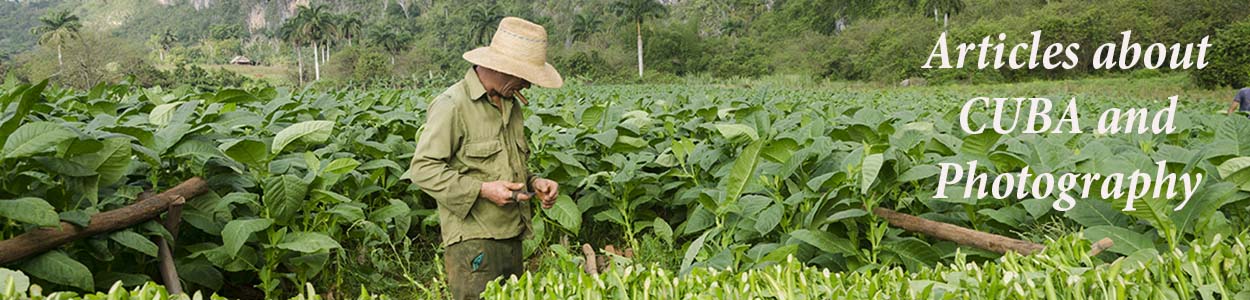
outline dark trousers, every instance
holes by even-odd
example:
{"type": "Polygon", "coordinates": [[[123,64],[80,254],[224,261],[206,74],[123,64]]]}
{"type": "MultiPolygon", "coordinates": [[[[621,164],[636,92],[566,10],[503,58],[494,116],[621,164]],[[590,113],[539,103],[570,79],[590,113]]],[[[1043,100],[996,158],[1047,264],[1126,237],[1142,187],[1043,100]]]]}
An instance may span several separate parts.
{"type": "Polygon", "coordinates": [[[487,283],[500,278],[506,279],[510,275],[520,276],[524,272],[522,252],[522,243],[520,237],[503,240],[485,239],[475,239],[462,241],[446,247],[444,257],[445,268],[447,273],[447,283],[453,299],[480,299],[480,295],[484,290],[487,283]]]}

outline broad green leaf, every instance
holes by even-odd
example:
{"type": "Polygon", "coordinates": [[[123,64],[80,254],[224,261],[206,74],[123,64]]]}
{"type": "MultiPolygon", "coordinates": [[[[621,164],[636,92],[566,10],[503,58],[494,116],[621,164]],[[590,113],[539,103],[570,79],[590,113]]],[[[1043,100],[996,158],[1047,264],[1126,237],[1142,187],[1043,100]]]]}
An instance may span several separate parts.
{"type": "Polygon", "coordinates": [[[759,135],[754,128],[743,124],[716,124],[715,127],[722,136],[729,140],[734,141],[739,140],[744,137],[748,138],[752,141],[760,139],[759,135]]]}
{"type": "Polygon", "coordinates": [[[1236,151],[1238,156],[1250,156],[1250,119],[1239,116],[1226,117],[1215,130],[1216,140],[1229,141],[1231,145],[1236,145],[1236,151]]]}
{"type": "Polygon", "coordinates": [[[43,199],[31,197],[27,197],[14,200],[0,200],[0,217],[6,218],[20,222],[37,225],[43,227],[52,227],[59,226],[60,220],[54,207],[49,204],[43,199]]]}
{"type": "Polygon", "coordinates": [[[349,223],[353,223],[362,220],[365,218],[363,209],[359,207],[353,206],[346,203],[342,203],[337,205],[333,208],[327,211],[329,213],[334,214],[342,218],[349,223]]]}
{"type": "Polygon", "coordinates": [[[311,192],[314,194],[310,197],[314,200],[323,203],[341,203],[354,202],[349,198],[336,192],[319,189],[315,189],[311,192]]]}
{"type": "Polygon", "coordinates": [[[753,216],[763,211],[775,202],[772,198],[759,195],[745,195],[740,197],[737,204],[743,214],[749,216],[753,216]]]}
{"type": "Polygon", "coordinates": [[[53,173],[71,177],[79,177],[94,176],[98,174],[92,169],[77,162],[57,157],[35,157],[34,160],[44,167],[44,169],[53,173]]]}
{"type": "Polygon", "coordinates": [[[250,138],[245,138],[239,140],[223,143],[218,147],[224,154],[234,160],[254,168],[262,168],[264,163],[269,160],[269,154],[268,145],[261,141],[250,138]]]}
{"type": "MultiPolygon", "coordinates": [[[[934,201],[946,202],[947,203],[959,204],[976,205],[977,201],[976,197],[978,191],[974,188],[971,192],[971,197],[964,197],[965,193],[965,186],[959,185],[954,186],[947,186],[945,189],[945,198],[933,198],[934,201]]],[[[987,193],[990,187],[986,187],[987,193]]]]}
{"type": "Polygon", "coordinates": [[[921,268],[930,266],[936,263],[941,257],[937,251],[931,246],[920,240],[915,238],[906,238],[889,241],[884,244],[886,249],[895,254],[902,260],[909,270],[920,270],[921,268]]]}
{"type": "Polygon", "coordinates": [[[158,130],[154,136],[154,142],[155,144],[152,150],[157,154],[164,154],[175,145],[183,139],[191,129],[191,125],[183,123],[176,123],[163,127],[158,130]]]}
{"type": "Polygon", "coordinates": [[[682,235],[687,235],[702,231],[714,225],[716,221],[716,216],[711,212],[709,210],[702,207],[697,207],[691,212],[688,220],[682,224],[684,227],[682,235]]]}
{"type": "MultiPolygon", "coordinates": [[[[1090,227],[1106,225],[1111,226],[1125,226],[1129,223],[1130,218],[1122,213],[1117,209],[1113,208],[1112,204],[1098,199],[1087,199],[1084,201],[1078,200],[1073,208],[1065,212],[1064,215],[1069,218],[1086,227],[1090,227]]],[[[1051,203],[1048,200],[1047,207],[1051,207],[1051,203]]]]}
{"type": "Polygon", "coordinates": [[[1219,165],[1217,169],[1220,176],[1224,181],[1232,183],[1236,185],[1243,191],[1250,191],[1250,157],[1243,156],[1230,159],[1219,165]]]}
{"type": "Polygon", "coordinates": [[[584,166],[573,156],[569,154],[564,152],[557,151],[551,153],[562,165],[573,168],[579,170],[584,173],[586,170],[584,166]]]}
{"type": "MultiPolygon", "coordinates": [[[[20,95],[14,95],[14,97],[18,97],[17,102],[16,109],[12,110],[13,114],[9,116],[7,120],[0,124],[0,143],[4,143],[0,149],[9,149],[8,141],[12,138],[13,133],[17,130],[36,103],[42,99],[42,92],[47,85],[48,79],[44,79],[38,84],[20,89],[20,95]]],[[[7,114],[8,105],[7,102],[4,106],[0,107],[0,115],[7,114]]],[[[0,151],[0,155],[8,152],[6,151],[0,151]]]]}
{"type": "Polygon", "coordinates": [[[569,196],[561,194],[557,198],[553,208],[543,211],[564,228],[570,230],[575,236],[579,233],[582,221],[582,215],[577,206],[569,196]]]}
{"type": "Polygon", "coordinates": [[[281,243],[274,245],[278,248],[305,253],[313,253],[323,250],[336,249],[341,247],[338,242],[326,235],[318,232],[293,232],[285,235],[281,243]]]}
{"type": "Polygon", "coordinates": [[[759,213],[756,217],[756,222],[754,226],[755,230],[762,235],[766,235],[772,231],[780,222],[784,214],[782,204],[773,204],[759,213]]]}
{"type": "Polygon", "coordinates": [[[325,165],[324,172],[332,174],[342,175],[346,174],[350,172],[360,165],[361,163],[354,159],[348,158],[339,158],[325,165]]]}
{"type": "Polygon", "coordinates": [[[70,211],[60,212],[58,215],[61,220],[81,227],[85,227],[89,226],[91,216],[94,214],[84,210],[72,210],[70,211]]]}
{"type": "Polygon", "coordinates": [[[115,232],[109,235],[109,238],[121,245],[152,257],[157,257],[158,246],[146,237],[142,235],[129,230],[124,230],[115,232]]]}
{"type": "Polygon", "coordinates": [[[916,165],[899,175],[896,181],[901,182],[910,182],[928,178],[938,174],[940,169],[932,165],[916,165]]]}
{"type": "Polygon", "coordinates": [[[1178,211],[1174,210],[1169,216],[1180,231],[1182,233],[1192,233],[1199,223],[1205,222],[1229,200],[1233,198],[1237,192],[1237,188],[1233,184],[1225,182],[1211,184],[1205,184],[1196,193],[1185,206],[1178,211]]]}
{"type": "Polygon", "coordinates": [[[259,232],[268,228],[274,223],[269,219],[236,219],[227,223],[221,233],[223,241],[222,247],[229,258],[234,258],[237,254],[239,250],[253,233],[259,232]]]}
{"type": "Polygon", "coordinates": [[[876,180],[882,166],[884,162],[884,158],[882,154],[878,153],[879,154],[872,154],[865,157],[862,164],[861,175],[861,193],[867,194],[870,187],[876,180]]]}
{"type": "Polygon", "coordinates": [[[614,128],[595,134],[588,136],[601,144],[605,147],[612,147],[617,140],[618,131],[614,128]]]}
{"type": "Polygon", "coordinates": [[[663,218],[657,217],[653,222],[653,229],[656,235],[662,239],[667,243],[672,244],[674,240],[673,230],[669,224],[663,218]]]}
{"type": "Polygon", "coordinates": [[[681,268],[679,272],[681,274],[688,274],[690,271],[695,259],[703,247],[708,237],[719,233],[719,229],[712,229],[706,231],[688,245],[682,260],[681,268]]]}
{"type": "Polygon", "coordinates": [[[695,147],[694,143],[688,139],[681,139],[672,143],[671,148],[673,153],[677,158],[680,162],[685,163],[687,160],[690,154],[694,151],[695,147]]]}
{"type": "Polygon", "coordinates": [[[111,185],[122,178],[133,160],[131,156],[132,150],[130,140],[125,138],[111,138],[103,141],[101,149],[96,152],[72,158],[72,160],[89,168],[99,175],[99,184],[103,186],[111,185]]]}
{"type": "MultiPolygon", "coordinates": [[[[1123,211],[1123,213],[1141,220],[1145,220],[1161,232],[1162,236],[1168,237],[1168,233],[1175,233],[1176,226],[1168,216],[1173,212],[1165,203],[1164,199],[1143,198],[1134,200],[1131,211],[1123,211]]],[[[1114,200],[1113,204],[1116,209],[1122,209],[1127,207],[1127,198],[1119,198],[1114,200]]],[[[1171,236],[1169,240],[1174,240],[1175,236],[1171,236]]]]}
{"type": "Polygon", "coordinates": [[[834,236],[832,233],[821,231],[814,231],[805,229],[801,229],[790,233],[791,237],[795,238],[813,246],[825,252],[832,253],[836,253],[851,256],[856,255],[858,252],[850,240],[834,236]]]}
{"type": "Polygon", "coordinates": [[[622,225],[626,225],[626,221],[623,216],[619,210],[610,209],[601,211],[593,216],[595,221],[609,221],[615,224],[622,225]]]}
{"type": "Polygon", "coordinates": [[[1084,229],[1084,234],[1087,239],[1094,242],[1098,241],[1104,238],[1111,238],[1113,242],[1113,246],[1106,250],[1124,255],[1128,255],[1143,249],[1154,249],[1154,244],[1153,239],[1145,235],[1125,228],[1113,226],[1095,226],[1084,229]]]}
{"type": "Polygon", "coordinates": [[[239,89],[224,89],[214,95],[210,103],[242,103],[259,101],[259,98],[246,91],[239,89]]]}
{"type": "Polygon", "coordinates": [[[738,156],[735,160],[729,174],[726,178],[725,191],[725,197],[721,204],[724,205],[736,201],[747,185],[749,181],[755,178],[754,174],[759,160],[759,152],[763,144],[763,140],[758,140],[747,145],[738,156]]]}
{"type": "Polygon", "coordinates": [[[94,283],[91,271],[83,264],[71,258],[63,252],[59,250],[54,250],[35,257],[20,265],[19,269],[24,272],[30,274],[31,276],[51,282],[76,288],[86,291],[91,291],[94,283]]]}
{"type": "Polygon", "coordinates": [[[50,150],[53,146],[67,140],[77,137],[77,134],[65,128],[61,125],[50,122],[33,122],[23,125],[11,134],[6,140],[3,148],[0,152],[4,154],[3,158],[17,158],[26,157],[46,151],[50,150]]]}
{"type": "Polygon", "coordinates": [[[410,207],[403,201],[393,199],[389,201],[390,204],[382,208],[376,210],[369,214],[369,220],[379,223],[388,223],[393,219],[402,216],[408,215],[411,211],[410,207]]]}
{"type": "Polygon", "coordinates": [[[150,123],[159,127],[163,127],[169,124],[173,116],[175,111],[184,102],[178,101],[180,102],[174,102],[157,105],[148,115],[149,124],[150,123]]]}
{"type": "Polygon", "coordinates": [[[1009,226],[1012,228],[1018,228],[1023,223],[1027,217],[1027,212],[1022,208],[1014,206],[1009,206],[996,209],[989,208],[985,208],[977,211],[977,213],[987,216],[994,220],[1009,226]]]}
{"type": "Polygon", "coordinates": [[[266,179],[263,190],[262,203],[269,212],[269,217],[279,224],[286,224],[291,221],[304,202],[307,191],[307,184],[301,179],[292,175],[283,175],[266,179]]]}
{"type": "Polygon", "coordinates": [[[991,151],[1000,139],[1001,135],[991,130],[987,130],[979,134],[971,135],[965,137],[960,148],[961,153],[976,158],[988,158],[991,151]]]}
{"type": "Polygon", "coordinates": [[[282,130],[275,135],[272,145],[271,152],[275,154],[279,153],[287,147],[291,143],[297,140],[302,140],[309,143],[318,143],[325,142],[330,136],[332,132],[334,123],[330,121],[319,120],[317,121],[306,121],[295,124],[282,130]]]}
{"type": "Polygon", "coordinates": [[[855,218],[867,215],[867,212],[862,209],[852,208],[835,213],[826,218],[825,223],[831,223],[836,222],[847,219],[855,218]]]}
{"type": "Polygon", "coordinates": [[[1031,199],[1022,200],[1021,203],[1024,208],[1035,221],[1040,218],[1050,211],[1053,207],[1053,200],[1042,198],[1033,198],[1031,199]]]}
{"type": "Polygon", "coordinates": [[[603,106],[595,105],[593,106],[589,106],[584,108],[580,114],[579,118],[584,126],[588,126],[592,128],[597,127],[603,117],[606,110],[603,106]]]}
{"type": "Polygon", "coordinates": [[[778,139],[771,142],[761,150],[762,156],[772,161],[778,163],[783,163],[787,161],[800,146],[792,139],[784,138],[782,139],[778,139]]]}
{"type": "Polygon", "coordinates": [[[196,260],[188,262],[183,262],[179,261],[176,267],[179,273],[179,277],[186,281],[215,290],[220,289],[223,284],[224,278],[220,271],[215,267],[204,260],[196,260]]]}
{"type": "Polygon", "coordinates": [[[311,151],[304,151],[303,156],[304,164],[309,172],[315,174],[320,175],[321,167],[321,161],[316,154],[311,151]]]}

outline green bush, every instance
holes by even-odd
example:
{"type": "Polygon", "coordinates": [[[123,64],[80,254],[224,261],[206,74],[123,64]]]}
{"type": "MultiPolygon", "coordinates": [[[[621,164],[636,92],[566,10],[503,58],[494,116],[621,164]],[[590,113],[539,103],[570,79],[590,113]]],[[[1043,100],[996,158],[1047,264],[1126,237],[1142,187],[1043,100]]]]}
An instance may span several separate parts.
{"type": "MultiPolygon", "coordinates": [[[[1250,296],[1250,283],[1244,275],[1250,271],[1250,261],[1245,243],[1250,236],[1244,235],[1191,243],[1185,250],[1161,251],[1146,249],[1106,264],[1088,253],[1090,244],[1077,234],[1050,241],[1043,252],[1028,256],[1010,253],[995,261],[981,263],[969,262],[965,252],[955,254],[954,264],[931,266],[912,273],[896,267],[867,272],[835,272],[822,268],[806,266],[791,257],[778,263],[740,271],[697,268],[685,274],[652,265],[617,265],[600,275],[588,275],[575,266],[512,277],[504,283],[491,282],[482,297],[486,299],[559,299],[584,298],[641,299],[1173,299],[1197,297],[1204,299],[1243,299],[1250,296]]],[[[554,251],[566,251],[556,244],[554,251]]]]}
{"type": "Polygon", "coordinates": [[[601,56],[599,51],[593,50],[587,51],[577,51],[570,54],[552,57],[552,59],[556,68],[566,77],[570,78],[581,77],[596,79],[608,78],[613,76],[612,71],[606,60],[601,56]]]}
{"type": "Polygon", "coordinates": [[[1250,85],[1250,20],[1243,20],[1217,32],[1212,39],[1210,52],[1207,56],[1208,65],[1203,69],[1191,71],[1191,77],[1195,84],[1208,88],[1224,86],[1239,88],[1250,85]]]}

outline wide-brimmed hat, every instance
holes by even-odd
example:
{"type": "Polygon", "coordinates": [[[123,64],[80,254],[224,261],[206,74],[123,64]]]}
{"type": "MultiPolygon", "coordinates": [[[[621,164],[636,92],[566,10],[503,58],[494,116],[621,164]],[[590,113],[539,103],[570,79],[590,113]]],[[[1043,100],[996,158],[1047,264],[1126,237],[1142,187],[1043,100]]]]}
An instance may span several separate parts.
{"type": "Polygon", "coordinates": [[[547,34],[543,26],[515,17],[505,17],[501,22],[491,41],[491,45],[471,50],[461,56],[471,63],[521,78],[541,87],[548,88],[557,88],[562,86],[563,79],[553,66],[546,61],[547,34]]]}

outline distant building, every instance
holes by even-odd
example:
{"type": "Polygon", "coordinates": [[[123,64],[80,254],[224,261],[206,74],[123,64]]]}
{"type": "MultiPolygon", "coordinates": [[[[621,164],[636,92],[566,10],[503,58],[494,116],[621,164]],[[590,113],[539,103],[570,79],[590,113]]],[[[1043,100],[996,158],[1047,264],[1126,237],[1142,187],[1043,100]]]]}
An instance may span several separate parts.
{"type": "Polygon", "coordinates": [[[244,56],[235,56],[230,62],[230,64],[239,65],[257,65],[258,63],[244,56]]]}

